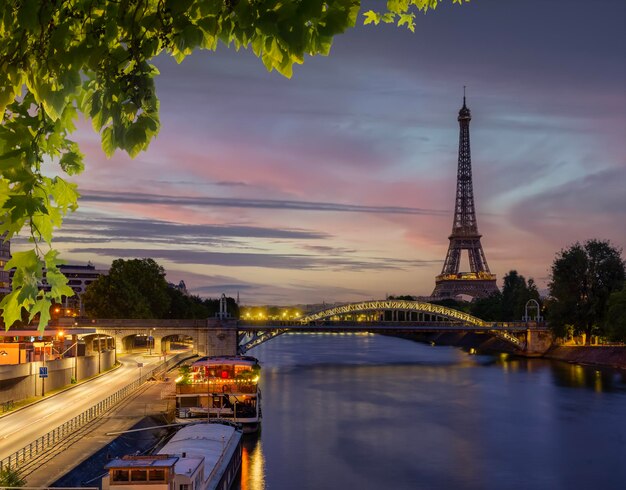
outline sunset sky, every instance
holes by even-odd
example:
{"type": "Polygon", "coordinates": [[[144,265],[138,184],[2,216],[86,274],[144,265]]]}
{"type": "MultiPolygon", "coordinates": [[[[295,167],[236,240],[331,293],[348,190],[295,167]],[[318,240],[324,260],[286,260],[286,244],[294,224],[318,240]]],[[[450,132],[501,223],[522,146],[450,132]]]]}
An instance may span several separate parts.
{"type": "Polygon", "coordinates": [[[152,257],[166,268],[168,281],[184,280],[191,292],[208,297],[240,294],[243,304],[290,304],[381,299],[387,294],[430,295],[446,254],[452,223],[458,144],[458,113],[467,84],[475,197],[482,242],[490,268],[501,279],[512,268],[545,288],[555,252],[577,241],[600,237],[626,249],[626,3],[622,0],[475,0],[461,7],[444,3],[433,13],[418,16],[415,34],[391,26],[360,26],[336,38],[329,57],[308,58],[289,81],[276,73],[268,73],[252,52],[230,50],[222,46],[217,53],[198,52],[179,65],[164,57],[157,60],[162,129],[148,151],[132,160],[119,151],[109,160],[103,155],[97,135],[86,125],[75,135],[86,155],[86,171],[77,179],[82,195],[79,209],[57,235],[56,245],[67,262],[108,267],[115,258],[152,257]]]}

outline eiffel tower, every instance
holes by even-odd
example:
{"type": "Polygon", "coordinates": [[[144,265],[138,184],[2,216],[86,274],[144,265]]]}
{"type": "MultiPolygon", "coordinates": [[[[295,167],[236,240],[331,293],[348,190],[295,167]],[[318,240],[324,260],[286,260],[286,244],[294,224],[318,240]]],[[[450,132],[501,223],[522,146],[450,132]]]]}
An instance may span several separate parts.
{"type": "Polygon", "coordinates": [[[467,107],[464,92],[463,105],[459,112],[458,119],[460,127],[457,182],[455,211],[449,247],[441,274],[436,277],[436,286],[431,296],[435,298],[452,298],[461,294],[469,295],[474,298],[488,296],[497,291],[496,276],[490,272],[480,240],[481,236],[478,232],[473,193],[471,162],[469,128],[471,117],[470,111],[467,107]],[[461,254],[462,250],[467,250],[469,256],[470,272],[459,272],[461,254]]]}

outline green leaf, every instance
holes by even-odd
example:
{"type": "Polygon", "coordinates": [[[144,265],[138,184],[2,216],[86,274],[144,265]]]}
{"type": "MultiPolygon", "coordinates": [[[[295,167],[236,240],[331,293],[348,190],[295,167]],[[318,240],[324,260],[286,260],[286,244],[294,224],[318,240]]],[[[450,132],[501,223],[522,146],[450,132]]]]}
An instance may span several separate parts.
{"type": "Polygon", "coordinates": [[[39,321],[38,326],[39,330],[44,330],[48,324],[51,316],[50,311],[52,305],[52,301],[46,297],[37,299],[30,309],[29,322],[31,322],[38,313],[39,315],[39,321]]]}
{"type": "Polygon", "coordinates": [[[46,274],[46,282],[51,286],[50,295],[59,302],[61,300],[62,296],[66,296],[70,297],[74,295],[73,289],[67,285],[68,279],[57,269],[47,269],[46,274]]]}
{"type": "Polygon", "coordinates": [[[79,152],[75,150],[66,152],[62,155],[59,161],[59,164],[64,171],[69,175],[74,175],[80,173],[84,170],[83,155],[79,152]]]}
{"type": "Polygon", "coordinates": [[[368,11],[363,14],[365,18],[364,22],[364,26],[371,23],[375,23],[373,24],[377,25],[380,23],[382,15],[371,10],[369,11],[368,11]]]}
{"type": "Polygon", "coordinates": [[[22,308],[23,304],[18,299],[20,290],[15,290],[5,296],[0,303],[0,307],[5,326],[5,330],[7,330],[17,321],[21,320],[22,308]]]}
{"type": "Polygon", "coordinates": [[[77,191],[77,184],[70,183],[57,176],[52,180],[51,195],[58,206],[64,211],[70,209],[73,211],[77,209],[77,203],[80,195],[77,191]]]}
{"type": "Polygon", "coordinates": [[[12,256],[10,260],[6,263],[4,268],[6,272],[7,271],[13,268],[30,270],[34,270],[40,265],[40,261],[35,251],[36,250],[28,250],[26,251],[22,251],[12,252],[12,256]]]}

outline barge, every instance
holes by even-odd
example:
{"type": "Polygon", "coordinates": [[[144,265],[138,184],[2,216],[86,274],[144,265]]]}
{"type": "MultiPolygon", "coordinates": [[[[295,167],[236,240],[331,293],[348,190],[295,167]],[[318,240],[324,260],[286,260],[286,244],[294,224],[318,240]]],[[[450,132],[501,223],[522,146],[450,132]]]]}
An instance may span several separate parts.
{"type": "Polygon", "coordinates": [[[183,426],[157,454],[144,456],[132,455],[114,459],[104,467],[110,472],[102,480],[102,490],[229,490],[238,478],[242,456],[242,431],[233,424],[209,423],[204,422],[183,426]]]}
{"type": "Polygon", "coordinates": [[[260,365],[256,358],[248,356],[216,356],[202,358],[192,364],[181,369],[181,374],[176,381],[176,404],[177,422],[205,420],[225,420],[241,424],[244,434],[259,431],[262,416],[261,403],[261,393],[259,387],[260,365]]]}

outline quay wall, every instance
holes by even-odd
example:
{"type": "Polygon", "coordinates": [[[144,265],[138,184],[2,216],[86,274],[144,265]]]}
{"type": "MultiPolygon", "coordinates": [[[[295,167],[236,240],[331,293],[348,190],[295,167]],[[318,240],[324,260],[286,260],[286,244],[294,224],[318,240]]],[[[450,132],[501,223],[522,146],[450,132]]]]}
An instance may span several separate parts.
{"type": "Polygon", "coordinates": [[[616,368],[626,369],[626,346],[553,346],[545,353],[543,357],[573,363],[586,364],[616,368]]]}
{"type": "MultiPolygon", "coordinates": [[[[112,367],[115,362],[115,350],[102,351],[99,360],[97,354],[90,356],[79,356],[76,360],[76,366],[74,358],[69,358],[50,361],[46,361],[45,365],[48,369],[48,376],[43,383],[45,393],[65,387],[70,385],[76,369],[78,381],[91,377],[112,367]]],[[[42,380],[39,376],[39,368],[44,366],[44,362],[31,362],[26,364],[0,366],[0,405],[9,401],[16,402],[34,397],[41,397],[42,392],[42,380]]],[[[0,414],[2,410],[0,406],[0,414]]]]}
{"type": "MultiPolygon", "coordinates": [[[[626,346],[604,346],[600,345],[584,346],[560,346],[552,345],[542,356],[533,356],[573,363],[586,364],[604,367],[626,369],[626,346]]],[[[468,349],[473,348],[480,352],[493,353],[499,353],[503,352],[524,357],[524,353],[517,350],[510,344],[497,338],[488,335],[472,333],[443,333],[441,334],[417,334],[401,335],[400,337],[410,339],[414,341],[459,347],[468,349]]]]}

